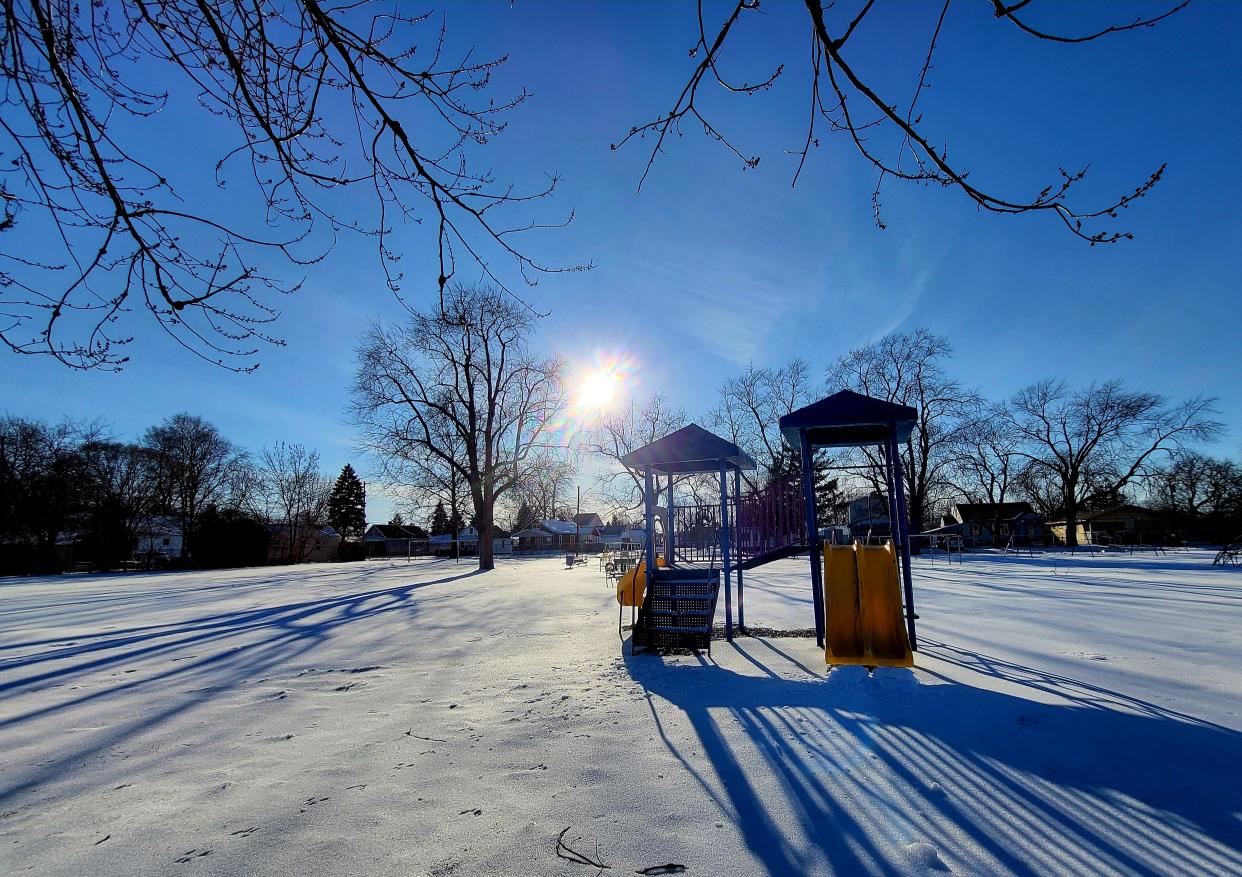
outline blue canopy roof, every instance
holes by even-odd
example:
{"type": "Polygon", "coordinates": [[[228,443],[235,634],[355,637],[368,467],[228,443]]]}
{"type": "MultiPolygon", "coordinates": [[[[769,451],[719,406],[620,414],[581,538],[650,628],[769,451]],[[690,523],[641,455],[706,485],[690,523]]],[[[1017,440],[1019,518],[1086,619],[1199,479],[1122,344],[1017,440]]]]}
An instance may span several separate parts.
{"type": "Polygon", "coordinates": [[[890,430],[895,430],[897,442],[904,441],[910,436],[917,419],[917,411],[914,407],[892,403],[847,390],[843,390],[781,417],[779,423],[783,438],[793,448],[800,447],[799,433],[805,429],[813,446],[856,446],[882,443],[887,440],[890,430]]]}
{"type": "Polygon", "coordinates": [[[695,424],[690,424],[656,441],[637,449],[622,457],[621,462],[628,468],[642,470],[649,466],[656,472],[666,474],[686,474],[718,472],[722,463],[734,468],[752,470],[756,468],[756,462],[735,444],[710,432],[695,424]]]}

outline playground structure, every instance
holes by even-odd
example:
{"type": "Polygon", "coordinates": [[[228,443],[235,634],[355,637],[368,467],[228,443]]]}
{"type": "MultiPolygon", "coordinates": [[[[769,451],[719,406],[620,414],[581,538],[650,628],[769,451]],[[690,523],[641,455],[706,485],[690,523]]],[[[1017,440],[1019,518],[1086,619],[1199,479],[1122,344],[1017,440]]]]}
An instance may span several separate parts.
{"type": "Polygon", "coordinates": [[[724,636],[731,641],[734,633],[733,588],[736,577],[737,627],[745,629],[744,572],[769,562],[806,552],[809,556],[816,637],[830,664],[910,665],[917,644],[910,562],[910,541],[898,447],[911,436],[916,410],[844,390],[782,417],[779,424],[784,440],[801,453],[801,476],[772,480],[763,488],[742,493],[741,472],[756,468],[754,461],[734,443],[692,424],[623,457],[622,463],[643,476],[646,538],[642,563],[618,580],[618,603],[638,610],[632,627],[631,648],[710,648],[718,597],[724,584],[724,636]],[[881,448],[883,476],[887,484],[892,538],[885,546],[821,546],[813,478],[813,453],[820,447],[874,446],[881,448]],[[678,481],[698,476],[718,483],[719,504],[677,504],[678,481]],[[663,529],[664,556],[656,558],[657,517],[663,529]]]}

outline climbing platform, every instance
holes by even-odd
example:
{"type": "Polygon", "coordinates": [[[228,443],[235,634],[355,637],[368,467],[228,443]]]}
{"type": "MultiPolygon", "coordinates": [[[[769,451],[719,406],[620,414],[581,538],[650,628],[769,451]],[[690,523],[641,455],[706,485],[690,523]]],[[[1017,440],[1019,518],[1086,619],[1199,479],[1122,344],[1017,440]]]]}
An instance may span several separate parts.
{"type": "Polygon", "coordinates": [[[913,655],[903,616],[897,562],[893,547],[891,543],[883,546],[841,546],[825,545],[823,550],[826,648],[826,662],[833,665],[844,664],[905,667],[913,666],[913,655]]]}
{"type": "Polygon", "coordinates": [[[720,583],[720,570],[672,567],[657,569],[655,575],[648,578],[646,591],[632,634],[632,648],[645,650],[679,648],[710,651],[712,629],[720,583]]]}

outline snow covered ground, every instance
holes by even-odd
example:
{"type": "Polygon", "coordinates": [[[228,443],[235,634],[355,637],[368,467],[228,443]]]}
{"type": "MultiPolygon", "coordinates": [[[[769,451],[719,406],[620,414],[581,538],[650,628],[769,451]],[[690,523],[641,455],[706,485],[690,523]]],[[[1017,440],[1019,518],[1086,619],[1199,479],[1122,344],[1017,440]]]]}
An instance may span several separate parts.
{"type": "MultiPolygon", "coordinates": [[[[0,873],[191,874],[597,875],[597,869],[556,857],[557,835],[621,875],[675,862],[692,875],[906,874],[1242,874],[1242,570],[1213,568],[1206,552],[1162,556],[967,557],[962,565],[915,560],[921,646],[915,671],[844,668],[828,673],[812,640],[784,638],[716,642],[710,658],[623,655],[616,633],[617,608],[595,565],[566,571],[558,559],[505,560],[488,575],[446,561],[376,562],[197,573],[0,581],[0,873]]],[[[812,624],[806,562],[795,558],[747,574],[746,612],[750,624],[803,629],[812,624]]]]}

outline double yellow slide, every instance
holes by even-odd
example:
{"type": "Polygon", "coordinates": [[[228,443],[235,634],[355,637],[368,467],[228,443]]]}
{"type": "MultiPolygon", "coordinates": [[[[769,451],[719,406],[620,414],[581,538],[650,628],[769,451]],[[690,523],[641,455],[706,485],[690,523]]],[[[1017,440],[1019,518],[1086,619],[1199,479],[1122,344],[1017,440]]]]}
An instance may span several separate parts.
{"type": "Polygon", "coordinates": [[[826,648],[826,663],[903,667],[913,666],[913,655],[902,615],[902,603],[894,546],[890,543],[884,546],[843,546],[823,545],[826,648]]]}

